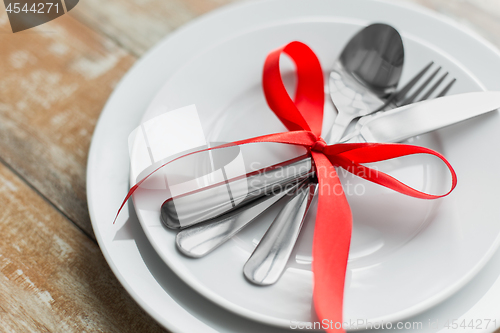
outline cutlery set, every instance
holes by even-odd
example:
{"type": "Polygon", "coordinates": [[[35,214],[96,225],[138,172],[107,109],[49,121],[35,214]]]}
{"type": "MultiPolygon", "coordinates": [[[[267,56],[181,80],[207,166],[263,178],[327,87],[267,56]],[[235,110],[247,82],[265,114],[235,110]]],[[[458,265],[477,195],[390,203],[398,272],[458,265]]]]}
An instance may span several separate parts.
{"type": "MultiPolygon", "coordinates": [[[[438,76],[441,67],[434,70],[422,83],[418,84],[435,64],[429,63],[402,88],[397,90],[404,64],[404,50],[400,34],[393,28],[384,24],[373,24],[362,30],[351,39],[333,66],[328,82],[330,97],[338,112],[332,128],[324,137],[327,144],[366,142],[399,142],[500,108],[500,92],[477,92],[444,97],[457,80],[451,79],[446,83],[448,72],[438,76]]],[[[179,230],[176,237],[176,244],[179,251],[189,257],[198,258],[205,256],[228,240],[272,206],[280,202],[285,203],[243,268],[244,275],[251,282],[258,285],[268,285],[276,283],[284,271],[309,209],[318,189],[311,158],[304,156],[233,181],[248,189],[245,193],[228,201],[227,196],[218,195],[221,188],[214,187],[186,194],[174,200],[170,199],[164,202],[161,208],[161,220],[166,227],[179,230]],[[181,223],[179,216],[183,216],[181,223]]],[[[228,186],[224,183],[218,186],[228,186]]]]}

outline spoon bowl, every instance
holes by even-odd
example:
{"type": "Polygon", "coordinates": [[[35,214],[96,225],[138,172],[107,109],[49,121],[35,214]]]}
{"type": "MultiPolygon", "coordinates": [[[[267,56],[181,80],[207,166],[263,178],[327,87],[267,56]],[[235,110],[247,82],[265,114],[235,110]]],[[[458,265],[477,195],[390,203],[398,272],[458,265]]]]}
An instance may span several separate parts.
{"type": "Polygon", "coordinates": [[[391,26],[384,24],[377,23],[369,26],[363,29],[352,38],[346,46],[340,56],[339,61],[346,71],[360,83],[382,99],[386,98],[395,91],[401,77],[404,61],[404,49],[402,40],[400,34],[391,26]]]}

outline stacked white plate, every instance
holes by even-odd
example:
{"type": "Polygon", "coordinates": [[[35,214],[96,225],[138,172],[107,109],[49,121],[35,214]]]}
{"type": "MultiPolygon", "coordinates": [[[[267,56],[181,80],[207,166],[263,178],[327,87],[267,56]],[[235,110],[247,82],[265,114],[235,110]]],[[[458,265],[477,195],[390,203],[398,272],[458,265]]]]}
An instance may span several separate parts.
{"type": "MultiPolygon", "coordinates": [[[[95,234],[107,261],[120,281],[136,301],[163,326],[176,332],[286,332],[298,322],[317,320],[311,305],[312,275],[310,268],[310,246],[313,223],[307,224],[287,271],[276,285],[266,288],[254,286],[245,280],[241,270],[256,243],[274,217],[272,212],[207,257],[195,260],[184,257],[174,248],[175,233],[162,227],[159,220],[159,204],[144,202],[129,203],[114,226],[112,221],[133,180],[137,177],[133,153],[131,169],[127,137],[140,123],[162,112],[194,104],[206,115],[204,133],[210,141],[229,141],[284,130],[267,109],[260,85],[262,65],[268,52],[293,40],[299,40],[309,45],[318,55],[326,74],[347,41],[356,32],[370,23],[381,22],[394,26],[402,35],[405,47],[404,82],[431,60],[442,66],[457,82],[450,94],[482,90],[500,90],[500,82],[494,73],[500,73],[500,53],[486,41],[443,17],[411,5],[385,1],[271,0],[247,2],[223,8],[194,21],[162,41],[133,67],[118,86],[104,109],[94,135],[88,163],[88,202],[95,234]]],[[[493,114],[447,128],[415,139],[412,143],[425,145],[443,152],[458,172],[459,186],[451,196],[436,202],[405,198],[366,183],[367,195],[349,198],[354,216],[354,231],[348,268],[344,315],[346,320],[422,323],[420,331],[436,332],[444,327],[492,332],[500,325],[500,254],[496,252],[500,241],[500,212],[497,208],[495,190],[500,184],[495,168],[500,161],[493,151],[500,140],[500,116],[493,114]]],[[[426,162],[410,169],[418,183],[439,183],[442,174],[431,171],[433,165],[426,162]]],[[[167,144],[174,148],[180,144],[174,138],[167,144]]]]}

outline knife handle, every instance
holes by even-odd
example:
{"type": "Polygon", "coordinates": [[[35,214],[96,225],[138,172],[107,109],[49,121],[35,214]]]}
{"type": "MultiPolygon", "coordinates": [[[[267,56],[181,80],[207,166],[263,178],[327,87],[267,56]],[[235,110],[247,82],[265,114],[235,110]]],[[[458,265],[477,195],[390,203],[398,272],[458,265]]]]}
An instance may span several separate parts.
{"type": "Polygon", "coordinates": [[[305,156],[289,161],[252,173],[243,178],[231,179],[219,184],[169,199],[162,204],[161,211],[161,220],[166,227],[173,229],[182,229],[211,219],[234,210],[241,206],[268,194],[279,192],[291,184],[307,178],[313,174],[311,157],[305,156]]]}

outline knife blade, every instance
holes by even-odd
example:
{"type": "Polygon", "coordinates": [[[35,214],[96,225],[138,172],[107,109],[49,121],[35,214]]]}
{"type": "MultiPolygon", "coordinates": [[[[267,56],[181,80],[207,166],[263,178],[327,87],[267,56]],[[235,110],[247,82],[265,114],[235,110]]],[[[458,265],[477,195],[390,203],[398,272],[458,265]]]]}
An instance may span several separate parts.
{"type": "Polygon", "coordinates": [[[475,92],[448,96],[416,103],[386,111],[362,118],[358,123],[357,129],[351,134],[340,141],[344,143],[353,142],[399,142],[415,136],[430,132],[495,110],[500,108],[500,92],[494,91],[489,92],[475,92]]]}

